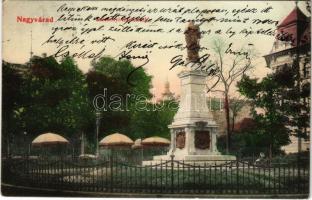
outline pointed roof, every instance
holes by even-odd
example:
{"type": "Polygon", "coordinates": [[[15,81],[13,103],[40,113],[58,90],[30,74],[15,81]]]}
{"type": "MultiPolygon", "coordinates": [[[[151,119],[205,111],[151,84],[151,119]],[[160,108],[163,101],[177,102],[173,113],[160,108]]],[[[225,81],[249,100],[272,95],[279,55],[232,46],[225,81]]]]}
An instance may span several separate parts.
{"type": "Polygon", "coordinates": [[[174,92],[173,94],[170,90],[170,84],[168,80],[168,78],[165,83],[165,88],[163,93],[162,94],[162,100],[173,100],[174,98],[174,92]]]}
{"type": "Polygon", "coordinates": [[[300,8],[296,6],[288,15],[277,27],[282,27],[286,26],[295,22],[308,22],[308,17],[299,9],[300,8]]]}
{"type": "Polygon", "coordinates": [[[289,54],[289,52],[295,52],[297,46],[300,46],[299,51],[305,52],[310,49],[311,34],[311,30],[310,18],[303,13],[297,5],[284,19],[280,21],[279,25],[277,27],[276,39],[273,45],[271,52],[267,55],[264,56],[268,67],[271,65],[271,61],[277,56],[289,54]]]}
{"type": "Polygon", "coordinates": [[[310,30],[310,21],[308,17],[296,6],[287,16],[277,27],[277,32],[276,39],[281,42],[290,42],[291,47],[294,47],[298,45],[300,46],[306,44],[310,42],[310,35],[306,35],[310,33],[309,28],[310,30]]]}
{"type": "Polygon", "coordinates": [[[164,93],[166,94],[171,93],[170,90],[170,84],[168,80],[165,82],[165,92],[164,93]]]}

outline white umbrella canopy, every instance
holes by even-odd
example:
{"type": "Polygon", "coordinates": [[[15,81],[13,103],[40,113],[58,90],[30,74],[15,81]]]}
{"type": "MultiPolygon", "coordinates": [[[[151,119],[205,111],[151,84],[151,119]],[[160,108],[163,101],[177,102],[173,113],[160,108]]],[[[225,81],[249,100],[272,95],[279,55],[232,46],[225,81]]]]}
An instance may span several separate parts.
{"type": "Polygon", "coordinates": [[[168,139],[156,136],[152,137],[146,138],[145,139],[141,141],[143,142],[141,142],[143,146],[168,146],[170,145],[170,141],[168,139]]]}
{"type": "Polygon", "coordinates": [[[134,144],[133,140],[131,139],[127,136],[123,134],[119,133],[115,133],[110,135],[109,135],[105,137],[100,141],[99,145],[105,147],[122,146],[129,146],[129,147],[134,144]]]}
{"type": "Polygon", "coordinates": [[[78,158],[86,160],[91,159],[96,159],[97,158],[96,155],[90,154],[82,154],[78,156],[80,157],[78,158]]]}
{"type": "Polygon", "coordinates": [[[45,133],[38,136],[32,141],[32,145],[35,146],[47,145],[62,144],[69,144],[69,141],[60,135],[53,133],[45,133]]]}

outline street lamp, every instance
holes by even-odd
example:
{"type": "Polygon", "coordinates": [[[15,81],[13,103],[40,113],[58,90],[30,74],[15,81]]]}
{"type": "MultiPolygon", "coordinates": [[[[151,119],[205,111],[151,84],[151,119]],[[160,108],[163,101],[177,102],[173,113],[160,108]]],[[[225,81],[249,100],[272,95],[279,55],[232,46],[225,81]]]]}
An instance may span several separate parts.
{"type": "Polygon", "coordinates": [[[31,154],[30,153],[30,148],[28,144],[26,143],[28,143],[27,132],[25,131],[23,132],[24,136],[24,138],[25,148],[24,146],[26,153],[27,151],[27,155],[31,154]]]}
{"type": "Polygon", "coordinates": [[[99,130],[100,126],[101,112],[100,110],[96,110],[96,156],[98,159],[99,153],[99,130]]]}

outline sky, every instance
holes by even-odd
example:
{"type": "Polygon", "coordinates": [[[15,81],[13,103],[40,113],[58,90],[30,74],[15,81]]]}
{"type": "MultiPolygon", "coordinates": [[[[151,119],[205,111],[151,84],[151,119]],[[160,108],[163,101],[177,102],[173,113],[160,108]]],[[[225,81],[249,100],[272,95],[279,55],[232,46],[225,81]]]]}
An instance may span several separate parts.
{"type": "MultiPolygon", "coordinates": [[[[3,51],[2,56],[3,60],[14,63],[26,63],[29,59],[31,46],[35,55],[42,55],[43,52],[50,56],[56,52],[56,45],[41,45],[48,39],[51,34],[51,28],[59,26],[74,26],[78,28],[84,27],[82,23],[74,22],[66,24],[54,23],[18,23],[16,18],[19,16],[28,17],[52,17],[57,18],[60,14],[55,11],[65,2],[69,6],[80,6],[84,5],[104,7],[116,7],[121,6],[134,8],[139,7],[147,8],[152,7],[160,9],[163,8],[173,8],[180,4],[179,6],[205,8],[221,8],[230,10],[234,8],[244,8],[248,4],[249,8],[253,7],[261,9],[272,5],[273,9],[268,14],[264,15],[259,14],[259,18],[268,18],[279,21],[285,18],[295,6],[294,1],[205,1],[190,1],[178,3],[174,1],[146,2],[133,2],[129,1],[125,2],[120,1],[116,2],[107,1],[103,2],[95,1],[72,1],[68,2],[56,1],[5,1],[3,4],[3,38],[2,47],[3,51]]],[[[153,76],[152,82],[153,86],[152,91],[157,98],[160,98],[163,91],[165,80],[169,81],[172,92],[180,94],[180,82],[177,75],[180,69],[169,70],[171,57],[181,54],[186,55],[186,52],[175,49],[165,51],[155,50],[148,54],[150,62],[144,66],[147,73],[153,76]]],[[[153,41],[163,44],[172,44],[176,41],[185,43],[184,34],[178,33],[163,34],[157,33],[146,33],[142,34],[132,33],[126,33],[102,31],[97,33],[86,36],[86,39],[91,39],[99,36],[95,34],[103,34],[114,37],[117,40],[106,47],[105,55],[114,57],[122,50],[120,50],[128,41],[135,40],[145,42],[153,41]]],[[[253,43],[258,53],[258,58],[251,61],[256,66],[251,75],[257,77],[264,77],[270,71],[266,66],[263,56],[270,53],[274,40],[272,36],[257,35],[246,37],[239,35],[229,38],[224,33],[219,36],[228,42],[234,42],[238,46],[244,44],[253,43]]],[[[225,30],[232,25],[234,30],[240,30],[243,28],[241,24],[233,23],[205,23],[201,26],[201,30],[215,30],[219,28],[225,30]]],[[[162,27],[167,29],[174,28],[178,28],[185,29],[186,24],[180,23],[156,23],[152,25],[162,27]]],[[[76,59],[78,66],[83,72],[87,72],[91,68],[90,60],[76,59]]],[[[210,49],[211,42],[216,36],[212,34],[201,37],[200,45],[210,49]]],[[[104,47],[100,45],[88,45],[84,48],[98,50],[104,47]]],[[[305,14],[309,15],[305,9],[305,2],[299,2],[298,5],[305,14]]],[[[72,32],[61,33],[64,38],[71,37],[72,32]]],[[[93,22],[87,25],[93,27],[99,26],[99,22],[93,22]]],[[[146,53],[145,49],[135,51],[138,55],[146,53]]],[[[196,14],[189,14],[185,16],[189,18],[194,18],[196,14]]],[[[115,22],[105,22],[103,26],[108,26],[115,22]]],[[[247,23],[246,28],[257,28],[257,26],[251,26],[247,23]]],[[[140,25],[148,27],[152,24],[142,23],[140,25]]],[[[275,27],[273,25],[264,25],[263,28],[275,27]]],[[[251,14],[246,13],[241,15],[241,17],[246,17],[251,14]]],[[[158,14],[148,16],[152,18],[159,16],[158,14]]],[[[134,65],[138,65],[140,61],[133,61],[134,65]]],[[[178,17],[169,14],[164,17],[178,17]]],[[[235,96],[235,87],[233,87],[232,92],[235,96]]],[[[73,46],[74,51],[79,47],[73,46]]]]}

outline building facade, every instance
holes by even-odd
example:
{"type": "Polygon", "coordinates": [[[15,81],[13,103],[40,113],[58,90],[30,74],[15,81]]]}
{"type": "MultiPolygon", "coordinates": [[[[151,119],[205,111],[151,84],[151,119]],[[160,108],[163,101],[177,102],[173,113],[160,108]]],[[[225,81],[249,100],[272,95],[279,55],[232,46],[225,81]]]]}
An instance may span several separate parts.
{"type": "Polygon", "coordinates": [[[174,93],[173,94],[170,90],[170,84],[168,80],[165,82],[164,92],[162,94],[162,99],[160,100],[164,101],[171,100],[175,100],[174,93]]]}
{"type": "MultiPolygon", "coordinates": [[[[299,60],[300,80],[300,86],[303,87],[307,84],[310,84],[311,72],[311,62],[310,58],[311,54],[310,42],[311,36],[311,31],[310,33],[311,25],[310,18],[305,15],[299,8],[296,4],[296,7],[281,21],[277,27],[276,39],[273,45],[271,52],[267,55],[264,56],[267,66],[275,72],[281,69],[286,66],[293,66],[296,59],[297,55],[299,55],[299,60]]],[[[309,150],[310,143],[310,139],[298,139],[298,137],[291,135],[290,137],[291,143],[288,145],[281,148],[287,153],[296,153],[300,148],[303,152],[309,150]]],[[[310,97],[308,98],[302,98],[301,100],[309,105],[310,97]]],[[[308,127],[305,131],[309,134],[310,130],[308,127]]],[[[303,110],[301,112],[309,112],[303,110]]]]}
{"type": "MultiPolygon", "coordinates": [[[[218,136],[226,135],[226,121],[224,105],[224,98],[212,97],[208,97],[207,100],[207,104],[209,109],[212,114],[214,119],[218,125],[218,136]]],[[[230,124],[233,130],[236,124],[241,122],[245,119],[247,118],[251,118],[251,107],[248,102],[241,100],[233,98],[231,98],[230,100],[229,98],[230,104],[230,124]],[[235,111],[235,115],[233,119],[233,107],[231,103],[231,102],[235,102],[233,101],[242,101],[242,106],[238,109],[235,111]]]]}

